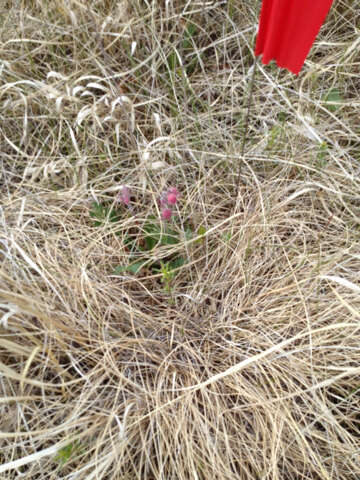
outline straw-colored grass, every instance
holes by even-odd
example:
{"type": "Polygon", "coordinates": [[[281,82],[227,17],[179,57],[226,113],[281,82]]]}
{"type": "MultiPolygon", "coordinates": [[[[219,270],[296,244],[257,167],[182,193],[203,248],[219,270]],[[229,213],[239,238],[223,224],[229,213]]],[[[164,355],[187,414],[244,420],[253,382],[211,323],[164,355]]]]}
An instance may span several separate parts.
{"type": "Polygon", "coordinates": [[[360,3],[337,0],[298,78],[273,66],[257,66],[245,158],[241,154],[259,5],[252,2],[130,0],[15,0],[2,3],[0,18],[0,125],[1,131],[0,288],[0,479],[85,480],[261,480],[347,480],[360,478],[360,224],[359,32],[360,3]],[[148,263],[135,274],[128,270],[133,261],[129,240],[139,247],[146,245],[148,224],[173,230],[177,243],[161,241],[138,257],[148,263]],[[165,189],[176,186],[181,194],[171,222],[162,222],[157,200],[165,189]],[[122,185],[129,185],[132,195],[130,208],[115,203],[122,185]],[[96,218],[94,202],[103,206],[103,218],[96,218]],[[180,256],[178,270],[163,271],[180,256]]]}

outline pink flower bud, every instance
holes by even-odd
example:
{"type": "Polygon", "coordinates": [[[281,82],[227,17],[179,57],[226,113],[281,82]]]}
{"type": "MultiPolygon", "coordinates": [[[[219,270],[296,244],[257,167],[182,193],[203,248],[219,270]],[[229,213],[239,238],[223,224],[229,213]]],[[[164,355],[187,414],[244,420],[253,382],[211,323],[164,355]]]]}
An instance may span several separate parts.
{"type": "Polygon", "coordinates": [[[172,210],[168,208],[164,208],[161,213],[161,218],[164,220],[170,220],[172,215],[172,210]]]}
{"type": "Polygon", "coordinates": [[[172,205],[176,204],[177,200],[177,197],[175,193],[168,193],[167,195],[167,199],[168,203],[172,205]]]}
{"type": "Polygon", "coordinates": [[[122,186],[116,198],[117,203],[121,203],[129,207],[131,194],[130,188],[126,186],[122,186]]]}

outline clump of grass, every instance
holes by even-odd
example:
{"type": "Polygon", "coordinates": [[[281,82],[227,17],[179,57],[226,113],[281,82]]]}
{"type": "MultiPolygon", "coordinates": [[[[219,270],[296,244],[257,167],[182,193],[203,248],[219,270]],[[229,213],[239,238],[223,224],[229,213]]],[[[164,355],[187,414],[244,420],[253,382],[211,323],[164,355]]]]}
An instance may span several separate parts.
{"type": "Polygon", "coordinates": [[[120,479],[307,479],[322,480],[359,478],[360,339],[359,326],[359,214],[358,39],[356,21],[360,13],[357,2],[336,3],[300,77],[259,64],[245,158],[240,155],[257,14],[250,2],[206,3],[133,1],[33,2],[12,2],[0,14],[0,146],[1,150],[0,253],[0,475],[7,479],[120,479]],[[172,196],[158,203],[171,184],[181,191],[180,207],[172,196]],[[238,163],[242,162],[239,198],[235,199],[238,163]],[[124,186],[131,185],[133,197],[124,186]]]}

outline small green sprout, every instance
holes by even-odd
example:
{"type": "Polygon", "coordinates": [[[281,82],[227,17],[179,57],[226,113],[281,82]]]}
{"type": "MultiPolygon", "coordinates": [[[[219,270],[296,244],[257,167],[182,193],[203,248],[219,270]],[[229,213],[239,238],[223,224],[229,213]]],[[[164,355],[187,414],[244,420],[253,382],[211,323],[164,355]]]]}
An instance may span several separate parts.
{"type": "Polygon", "coordinates": [[[76,441],[71,443],[70,443],[64,447],[59,450],[55,458],[55,459],[59,464],[60,468],[64,467],[65,464],[69,462],[70,459],[80,452],[81,448],[80,442],[76,441]]]}

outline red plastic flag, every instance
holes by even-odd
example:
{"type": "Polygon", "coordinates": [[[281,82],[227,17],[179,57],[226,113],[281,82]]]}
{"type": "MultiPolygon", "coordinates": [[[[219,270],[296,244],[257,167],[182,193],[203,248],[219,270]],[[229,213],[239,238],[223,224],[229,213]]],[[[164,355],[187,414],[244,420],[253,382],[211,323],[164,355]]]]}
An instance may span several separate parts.
{"type": "Polygon", "coordinates": [[[262,62],[266,65],[270,60],[275,59],[279,67],[287,69],[296,74],[299,73],[322,25],[331,7],[333,0],[263,0],[260,18],[260,22],[255,51],[255,55],[262,55],[262,62]]]}

